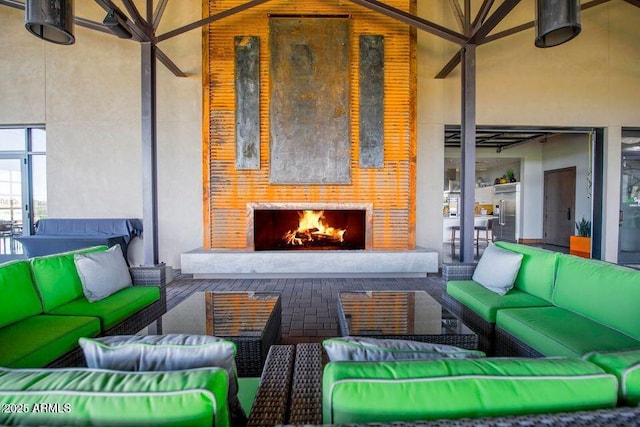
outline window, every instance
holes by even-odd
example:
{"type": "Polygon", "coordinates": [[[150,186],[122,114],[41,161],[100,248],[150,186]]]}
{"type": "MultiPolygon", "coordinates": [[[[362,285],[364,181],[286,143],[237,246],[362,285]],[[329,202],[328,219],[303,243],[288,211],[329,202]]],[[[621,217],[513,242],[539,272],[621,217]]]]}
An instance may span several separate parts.
{"type": "Polygon", "coordinates": [[[13,238],[18,234],[30,234],[34,223],[47,215],[46,170],[46,133],[44,127],[27,126],[23,127],[0,127],[0,228],[12,231],[0,233],[0,254],[21,253],[21,247],[13,238]]]}

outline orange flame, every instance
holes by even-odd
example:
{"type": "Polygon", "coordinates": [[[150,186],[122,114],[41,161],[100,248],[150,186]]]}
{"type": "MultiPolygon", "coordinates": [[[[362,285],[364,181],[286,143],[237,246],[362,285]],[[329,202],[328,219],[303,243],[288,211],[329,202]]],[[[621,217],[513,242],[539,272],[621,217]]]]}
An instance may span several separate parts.
{"type": "Polygon", "coordinates": [[[323,220],[324,211],[305,210],[299,214],[299,224],[297,229],[288,231],[283,237],[287,244],[295,246],[303,246],[311,242],[324,241],[328,243],[340,243],[344,241],[344,235],[347,229],[337,229],[326,224],[323,220]]]}

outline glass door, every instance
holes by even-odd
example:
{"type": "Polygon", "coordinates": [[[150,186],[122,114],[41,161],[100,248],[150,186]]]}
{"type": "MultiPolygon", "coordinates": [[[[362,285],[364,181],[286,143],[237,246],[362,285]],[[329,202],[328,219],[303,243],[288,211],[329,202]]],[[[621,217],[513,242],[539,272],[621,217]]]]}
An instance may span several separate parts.
{"type": "Polygon", "coordinates": [[[25,176],[24,171],[25,157],[4,157],[0,159],[0,254],[8,254],[21,253],[21,245],[13,239],[22,234],[22,228],[26,218],[25,213],[24,205],[26,187],[23,178],[25,176]]]}
{"type": "Polygon", "coordinates": [[[619,243],[618,264],[635,264],[640,265],[640,132],[623,132],[622,169],[622,179],[621,198],[619,243]]]}

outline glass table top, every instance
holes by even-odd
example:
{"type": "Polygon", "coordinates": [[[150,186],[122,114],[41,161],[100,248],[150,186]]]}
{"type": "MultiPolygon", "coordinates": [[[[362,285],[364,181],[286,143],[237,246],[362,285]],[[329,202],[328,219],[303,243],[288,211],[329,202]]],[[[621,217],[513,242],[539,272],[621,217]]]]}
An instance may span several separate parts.
{"type": "Polygon", "coordinates": [[[344,334],[365,336],[388,335],[434,335],[457,334],[474,334],[464,323],[447,310],[425,291],[363,291],[361,292],[340,292],[338,297],[339,305],[339,316],[343,314],[348,330],[344,334]]]}
{"type": "Polygon", "coordinates": [[[197,334],[227,337],[260,336],[264,329],[280,297],[279,294],[250,292],[196,292],[167,312],[161,319],[163,333],[188,334],[197,334]]]}

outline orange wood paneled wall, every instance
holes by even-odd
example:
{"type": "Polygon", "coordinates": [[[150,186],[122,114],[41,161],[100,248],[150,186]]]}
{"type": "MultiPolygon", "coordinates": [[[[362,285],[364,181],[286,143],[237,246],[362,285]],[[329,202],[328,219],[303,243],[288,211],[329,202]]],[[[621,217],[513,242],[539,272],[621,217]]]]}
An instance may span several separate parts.
{"type": "MultiPolygon", "coordinates": [[[[371,249],[390,250],[415,249],[415,196],[416,128],[415,107],[416,85],[416,33],[407,25],[345,0],[272,0],[261,5],[215,22],[203,31],[203,75],[204,109],[203,132],[204,248],[209,249],[246,249],[247,203],[373,203],[373,239],[371,249]],[[269,180],[269,15],[350,15],[351,83],[351,185],[270,185],[269,180]],[[260,170],[235,170],[235,139],[234,36],[260,36],[261,134],[260,170]],[[384,76],[385,82],[384,105],[384,167],[376,169],[359,169],[358,53],[360,34],[384,35],[384,76]]],[[[245,3],[247,0],[203,0],[204,13],[213,15],[245,3]]],[[[415,13],[415,0],[386,0],[386,4],[415,13]]]]}

